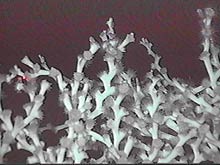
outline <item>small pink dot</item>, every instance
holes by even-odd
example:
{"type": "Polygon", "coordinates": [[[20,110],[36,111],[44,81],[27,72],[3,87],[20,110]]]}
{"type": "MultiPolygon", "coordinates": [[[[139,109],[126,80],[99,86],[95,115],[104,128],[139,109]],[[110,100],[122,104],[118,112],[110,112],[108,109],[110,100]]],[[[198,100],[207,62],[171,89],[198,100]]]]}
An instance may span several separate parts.
{"type": "Polygon", "coordinates": [[[28,77],[24,76],[22,76],[22,80],[29,81],[28,77]]]}

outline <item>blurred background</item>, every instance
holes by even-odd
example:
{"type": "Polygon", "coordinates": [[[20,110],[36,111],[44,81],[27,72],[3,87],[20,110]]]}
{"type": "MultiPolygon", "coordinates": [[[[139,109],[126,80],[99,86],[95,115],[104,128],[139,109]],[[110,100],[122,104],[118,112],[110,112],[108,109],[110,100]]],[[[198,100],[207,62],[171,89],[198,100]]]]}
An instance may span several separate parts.
{"type": "MultiPolygon", "coordinates": [[[[129,45],[123,59],[126,69],[130,68],[136,71],[141,81],[149,70],[152,59],[147,53],[144,47],[138,43],[142,37],[148,38],[154,45],[153,50],[162,57],[161,65],[167,67],[170,77],[179,77],[184,79],[191,84],[199,84],[203,78],[207,76],[205,68],[202,62],[198,58],[202,48],[201,43],[202,37],[200,33],[201,29],[196,9],[209,7],[214,8],[217,14],[213,21],[214,37],[216,43],[220,44],[220,0],[214,0],[145,0],[141,1],[127,0],[34,0],[0,0],[0,73],[5,73],[16,64],[23,69],[28,69],[19,61],[26,55],[30,57],[34,62],[39,62],[38,54],[45,56],[49,66],[55,67],[61,70],[64,75],[71,78],[73,73],[76,69],[77,55],[81,53],[89,48],[89,36],[93,36],[96,40],[100,41],[99,35],[103,30],[107,28],[106,23],[109,17],[113,17],[115,24],[116,33],[123,39],[127,33],[135,32],[136,42],[129,45]]],[[[58,102],[58,92],[55,84],[53,84],[53,89],[48,92],[46,101],[43,107],[44,113],[44,118],[41,124],[44,126],[48,123],[55,125],[63,123],[66,117],[58,102]]],[[[14,92],[14,85],[4,85],[3,102],[4,108],[13,110],[13,116],[25,114],[22,105],[28,102],[28,98],[26,94],[14,92]]],[[[91,79],[97,79],[97,74],[107,67],[102,60],[103,54],[98,52],[93,61],[85,70],[86,75],[91,79]]],[[[30,154],[25,151],[17,151],[13,145],[13,152],[6,154],[6,162],[11,162],[24,163],[26,156],[30,154]]],[[[45,131],[42,135],[42,139],[47,141],[47,146],[53,146],[57,144],[60,137],[62,137],[65,133],[61,131],[57,136],[50,131],[45,131]]]]}

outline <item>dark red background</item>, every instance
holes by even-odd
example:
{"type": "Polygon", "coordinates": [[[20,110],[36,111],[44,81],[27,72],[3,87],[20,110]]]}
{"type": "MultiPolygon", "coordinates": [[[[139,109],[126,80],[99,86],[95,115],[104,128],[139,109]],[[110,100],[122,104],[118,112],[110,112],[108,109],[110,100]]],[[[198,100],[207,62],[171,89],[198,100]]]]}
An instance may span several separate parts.
{"type": "MultiPolygon", "coordinates": [[[[14,64],[18,64],[22,69],[25,66],[19,62],[26,55],[38,63],[38,54],[45,56],[49,66],[53,66],[59,68],[67,77],[71,77],[76,67],[76,60],[78,54],[89,48],[88,36],[93,36],[98,40],[100,40],[98,36],[102,31],[107,28],[106,23],[109,17],[113,17],[118,35],[124,38],[127,33],[134,32],[136,37],[137,42],[129,45],[124,61],[126,67],[136,70],[140,79],[143,79],[145,73],[149,70],[152,60],[146,52],[144,47],[138,44],[141,37],[147,37],[150,41],[154,43],[154,49],[158,54],[162,56],[162,65],[167,66],[170,77],[180,77],[187,80],[192,83],[199,84],[202,79],[207,76],[206,71],[201,61],[197,60],[202,49],[199,19],[196,12],[198,8],[212,7],[216,10],[217,14],[214,20],[215,39],[220,45],[220,0],[214,0],[147,0],[143,1],[125,0],[68,0],[34,0],[0,0],[0,73],[8,73],[8,71],[14,64]]],[[[54,84],[54,88],[49,92],[44,108],[45,116],[41,124],[44,125],[49,122],[55,125],[63,123],[65,116],[61,107],[59,107],[57,102],[58,92],[54,84]]],[[[28,101],[27,95],[13,93],[13,86],[4,85],[3,106],[13,110],[15,115],[19,114],[24,115],[22,105],[28,101]]],[[[105,68],[105,64],[102,60],[102,54],[98,52],[93,62],[85,71],[89,78],[95,79],[98,72],[105,68]]],[[[7,162],[24,162],[23,154],[27,155],[26,151],[14,151],[6,155],[7,162]]],[[[48,141],[47,146],[55,145],[62,133],[57,136],[47,130],[42,136],[43,139],[48,141]]]]}

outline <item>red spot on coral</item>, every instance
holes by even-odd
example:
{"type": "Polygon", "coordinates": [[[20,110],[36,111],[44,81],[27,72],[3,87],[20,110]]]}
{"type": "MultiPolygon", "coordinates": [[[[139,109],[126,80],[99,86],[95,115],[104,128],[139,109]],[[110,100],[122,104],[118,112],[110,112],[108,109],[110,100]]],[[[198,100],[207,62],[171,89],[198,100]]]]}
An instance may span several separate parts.
{"type": "Polygon", "coordinates": [[[29,78],[26,76],[20,76],[16,79],[19,81],[29,81],[29,78]]]}
{"type": "Polygon", "coordinates": [[[29,78],[26,76],[22,76],[22,80],[29,81],[29,78]]]}

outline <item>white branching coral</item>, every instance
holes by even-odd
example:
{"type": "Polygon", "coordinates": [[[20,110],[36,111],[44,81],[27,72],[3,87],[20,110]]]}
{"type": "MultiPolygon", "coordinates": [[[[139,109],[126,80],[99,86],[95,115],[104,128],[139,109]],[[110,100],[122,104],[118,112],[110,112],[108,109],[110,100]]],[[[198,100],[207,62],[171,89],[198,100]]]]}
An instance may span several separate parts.
{"type": "Polygon", "coordinates": [[[93,37],[89,37],[90,48],[78,56],[76,70],[70,78],[66,77],[60,70],[54,67],[49,67],[44,57],[39,54],[40,63],[34,63],[27,55],[20,61],[32,69],[28,71],[24,71],[16,65],[6,74],[0,74],[0,96],[2,95],[4,83],[11,83],[15,78],[15,91],[28,93],[30,101],[24,104],[23,108],[26,115],[13,117],[14,110],[8,109],[2,105],[2,97],[0,97],[0,118],[1,122],[0,137],[0,163],[4,163],[4,156],[13,149],[12,144],[16,143],[16,148],[29,151],[32,155],[27,158],[27,163],[94,163],[175,163],[200,163],[207,160],[220,164],[219,154],[220,148],[220,109],[220,84],[219,80],[220,72],[219,48],[213,41],[211,24],[215,13],[213,9],[207,8],[203,10],[199,9],[197,11],[202,21],[202,32],[203,39],[202,44],[204,48],[199,57],[206,67],[208,77],[204,79],[198,87],[193,87],[178,78],[169,78],[168,69],[160,65],[161,56],[157,55],[152,49],[153,45],[148,39],[142,38],[140,42],[146,49],[148,54],[154,59],[150,71],[146,73],[146,79],[141,83],[133,70],[125,68],[122,63],[126,46],[135,41],[135,33],[127,34],[122,43],[115,33],[113,17],[106,22],[108,28],[100,33],[101,42],[96,41],[93,37]],[[58,100],[68,118],[62,125],[40,128],[40,123],[43,118],[44,111],[42,107],[53,84],[47,80],[36,81],[40,76],[53,78],[58,86],[59,93],[58,100]],[[99,49],[105,50],[103,60],[107,65],[107,69],[98,74],[99,81],[91,80],[86,76],[84,71],[86,64],[92,60],[99,49]],[[66,131],[66,135],[61,138],[56,146],[47,146],[40,136],[44,130],[51,130],[57,133],[61,130],[66,131]],[[92,157],[90,152],[98,152],[102,155],[98,158],[92,157]],[[187,146],[192,149],[187,151],[187,146]]]}

